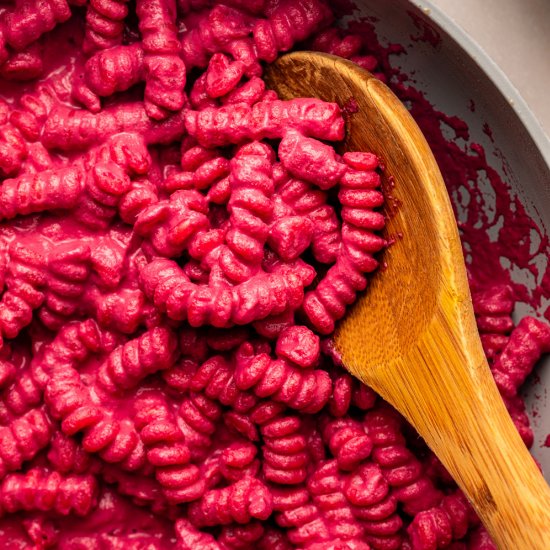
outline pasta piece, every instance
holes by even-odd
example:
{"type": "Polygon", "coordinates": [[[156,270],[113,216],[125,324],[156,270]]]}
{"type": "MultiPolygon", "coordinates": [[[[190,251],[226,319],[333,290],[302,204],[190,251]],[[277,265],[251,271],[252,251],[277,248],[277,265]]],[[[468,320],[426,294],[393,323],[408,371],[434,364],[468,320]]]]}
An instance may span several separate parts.
{"type": "Polygon", "coordinates": [[[5,513],[13,513],[19,511],[53,511],[59,514],[65,515],[73,513],[82,516],[87,515],[97,502],[97,485],[94,477],[89,475],[81,476],[62,476],[56,472],[51,473],[41,469],[36,468],[28,471],[24,474],[10,474],[5,477],[0,487],[0,510],[5,513]]]}

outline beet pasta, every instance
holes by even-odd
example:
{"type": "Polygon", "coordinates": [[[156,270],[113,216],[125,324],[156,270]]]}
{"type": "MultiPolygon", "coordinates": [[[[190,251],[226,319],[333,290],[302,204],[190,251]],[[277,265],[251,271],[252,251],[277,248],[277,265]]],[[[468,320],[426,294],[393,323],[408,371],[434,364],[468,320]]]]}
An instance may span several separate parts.
{"type": "MultiPolygon", "coordinates": [[[[262,80],[264,66],[291,49],[307,47],[345,57],[390,81],[393,72],[363,35],[335,25],[338,10],[325,0],[16,0],[0,7],[0,547],[9,539],[19,548],[102,549],[257,550],[491,550],[494,545],[447,472],[396,411],[342,368],[330,335],[368,283],[395,236],[385,234],[384,204],[391,199],[391,188],[382,188],[384,161],[369,151],[338,152],[349,111],[311,97],[282,101],[262,80]]],[[[480,335],[499,390],[525,443],[534,442],[520,388],[542,354],[550,352],[549,324],[529,316],[516,323],[511,314],[520,296],[509,284],[475,284],[473,296],[480,335]]]]}

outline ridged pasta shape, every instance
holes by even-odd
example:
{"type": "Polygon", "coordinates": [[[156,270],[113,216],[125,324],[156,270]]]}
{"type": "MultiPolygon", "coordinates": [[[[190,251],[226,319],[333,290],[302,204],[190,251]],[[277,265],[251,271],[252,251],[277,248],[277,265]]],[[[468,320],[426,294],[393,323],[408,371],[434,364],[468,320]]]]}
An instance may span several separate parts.
{"type": "Polygon", "coordinates": [[[23,463],[31,459],[48,444],[52,433],[52,427],[48,418],[42,409],[32,409],[24,415],[14,420],[6,426],[0,427],[0,438],[2,443],[0,447],[0,479],[5,477],[7,472],[20,469],[23,463]]]}
{"type": "Polygon", "coordinates": [[[440,548],[446,548],[454,541],[460,540],[466,535],[470,528],[479,525],[479,520],[462,492],[458,490],[454,493],[443,497],[440,506],[418,513],[407,529],[411,542],[413,550],[436,550],[440,548]]]}
{"type": "Polygon", "coordinates": [[[99,163],[106,164],[115,164],[121,168],[126,173],[133,178],[146,175],[150,169],[151,163],[151,158],[143,137],[137,133],[126,132],[108,136],[105,143],[98,147],[91,149],[81,160],[83,167],[88,171],[99,163]]]}
{"type": "Polygon", "coordinates": [[[376,550],[397,550],[401,548],[403,543],[402,526],[402,520],[398,513],[398,503],[379,465],[372,462],[365,462],[357,467],[345,480],[343,491],[346,498],[350,504],[353,515],[360,521],[365,533],[367,542],[376,550]]]}
{"type": "Polygon", "coordinates": [[[74,208],[80,199],[86,183],[85,173],[75,167],[67,167],[31,174],[24,174],[16,178],[5,180],[0,189],[0,220],[13,218],[19,215],[24,215],[51,210],[64,210],[74,208]]]}
{"type": "Polygon", "coordinates": [[[166,118],[170,111],[179,111],[184,106],[185,100],[186,67],[180,56],[181,45],[178,39],[176,24],[176,0],[136,0],[136,12],[139,22],[139,29],[141,33],[144,56],[145,91],[144,100],[144,106],[149,116],[158,120],[166,118]]]}
{"type": "Polygon", "coordinates": [[[191,326],[198,327],[207,324],[220,328],[247,324],[289,310],[296,310],[303,302],[303,289],[312,282],[314,273],[311,268],[299,260],[295,263],[276,266],[270,273],[261,273],[249,280],[234,287],[218,285],[195,285],[174,261],[163,259],[156,259],[141,268],[140,279],[141,288],[159,309],[175,320],[187,320],[191,326]]]}
{"type": "Polygon", "coordinates": [[[74,316],[80,306],[80,302],[91,273],[91,251],[89,246],[76,241],[66,241],[51,249],[48,256],[45,297],[44,302],[38,313],[40,319],[49,330],[60,330],[65,323],[74,316]]]}
{"type": "Polygon", "coordinates": [[[75,77],[72,94],[75,99],[79,101],[95,114],[101,111],[101,97],[107,97],[119,92],[127,90],[144,79],[145,74],[143,46],[137,42],[129,45],[119,45],[98,51],[87,60],[83,73],[75,77]]]}
{"type": "MultiPolygon", "coordinates": [[[[181,166],[184,172],[177,172],[168,176],[162,185],[166,191],[171,193],[179,189],[195,189],[200,191],[208,190],[208,197],[210,194],[210,188],[220,186],[225,181],[228,194],[229,190],[229,182],[228,177],[230,170],[229,160],[223,156],[221,150],[203,147],[199,145],[192,139],[184,140],[182,145],[181,166]]],[[[221,202],[213,201],[217,204],[221,204],[221,202]]]]}
{"type": "Polygon", "coordinates": [[[304,299],[303,310],[314,327],[323,334],[328,334],[334,330],[336,321],[343,317],[349,305],[355,301],[357,293],[366,287],[367,281],[365,274],[374,271],[379,264],[373,256],[386,246],[386,241],[375,233],[384,227],[384,218],[382,214],[373,210],[383,204],[383,194],[376,189],[380,186],[380,177],[374,170],[378,163],[376,156],[366,153],[346,153],[343,158],[349,168],[341,178],[338,197],[342,206],[342,241],[336,261],[314,290],[310,291],[304,299]]]}
{"type": "Polygon", "coordinates": [[[114,349],[99,368],[98,379],[99,384],[109,392],[114,393],[135,387],[144,378],[158,371],[167,369],[175,363],[177,348],[177,342],[175,334],[170,329],[163,327],[156,327],[114,349]]]}
{"type": "Polygon", "coordinates": [[[134,223],[137,216],[142,209],[159,201],[156,188],[143,177],[147,174],[151,165],[151,159],[143,138],[135,133],[124,133],[109,137],[106,143],[92,150],[80,161],[87,174],[87,187],[76,213],[76,217],[91,227],[106,227],[118,212],[125,223],[134,223]]]}
{"type": "Polygon", "coordinates": [[[20,51],[14,52],[6,62],[0,66],[0,77],[6,80],[11,81],[25,82],[33,80],[41,76],[44,70],[44,54],[39,42],[34,42],[20,51]]]}
{"type": "Polygon", "coordinates": [[[323,438],[326,444],[335,458],[340,469],[346,471],[353,471],[365,460],[369,457],[373,448],[373,444],[364,427],[360,422],[348,417],[326,421],[322,430],[323,438]]]}
{"type": "MultiPolygon", "coordinates": [[[[355,517],[348,501],[342,490],[344,481],[335,460],[320,463],[308,479],[307,486],[312,496],[313,501],[326,525],[329,536],[328,540],[348,541],[348,546],[364,550],[370,547],[364,540],[366,532],[364,527],[355,517]]],[[[311,547],[315,549],[315,545],[310,543],[311,547]]],[[[313,538],[312,543],[318,542],[313,538]]],[[[398,528],[402,527],[399,522],[398,528]]],[[[396,515],[396,519],[401,521],[396,515]]]]}
{"type": "Polygon", "coordinates": [[[90,0],[87,7],[84,39],[82,44],[84,52],[89,54],[116,46],[122,42],[124,26],[124,21],[128,13],[127,0],[90,0]]]}
{"type": "Polygon", "coordinates": [[[206,199],[196,190],[182,190],[172,193],[168,200],[164,200],[150,206],[139,213],[135,222],[134,229],[137,234],[147,237],[156,254],[168,257],[175,257],[180,255],[190,244],[194,239],[209,228],[210,224],[207,216],[208,210],[206,199]]]}
{"type": "Polygon", "coordinates": [[[3,123],[0,127],[0,175],[4,177],[12,177],[17,176],[25,159],[28,157],[28,146],[26,141],[19,130],[9,123],[3,123]]]}
{"type": "Polygon", "coordinates": [[[214,537],[211,534],[198,530],[188,519],[183,518],[176,520],[175,527],[175,531],[177,539],[177,550],[195,550],[199,548],[202,550],[222,550],[221,546],[216,541],[214,537]]]}
{"type": "Polygon", "coordinates": [[[508,337],[513,327],[512,312],[514,307],[514,303],[511,286],[495,286],[484,290],[472,293],[472,300],[476,317],[476,321],[480,334],[481,341],[488,360],[491,365],[504,348],[508,340],[508,337]]]}
{"type": "Polygon", "coordinates": [[[249,410],[257,403],[257,399],[251,394],[247,392],[241,391],[236,383],[235,376],[235,367],[232,362],[227,360],[222,356],[212,356],[197,369],[192,378],[189,386],[192,391],[196,392],[200,392],[210,399],[214,399],[224,405],[230,407],[238,412],[245,412],[249,410]]]}
{"type": "Polygon", "coordinates": [[[331,398],[329,402],[329,410],[331,415],[336,418],[341,418],[347,414],[352,403],[354,389],[354,379],[346,372],[341,372],[339,369],[332,373],[333,379],[333,389],[331,398]]]}
{"type": "Polygon", "coordinates": [[[344,34],[341,29],[334,27],[330,27],[317,34],[311,44],[311,49],[315,51],[320,51],[348,59],[375,75],[375,76],[384,82],[386,78],[384,74],[376,70],[379,64],[377,58],[373,55],[365,55],[361,53],[363,46],[363,38],[358,34],[344,34]]]}
{"type": "Polygon", "coordinates": [[[435,488],[433,483],[429,476],[424,472],[422,464],[405,445],[405,439],[401,430],[403,421],[397,412],[387,407],[380,407],[367,413],[364,420],[364,425],[373,443],[372,459],[381,469],[386,480],[392,489],[392,494],[402,505],[406,514],[413,515],[438,505],[442,497],[441,492],[435,488]]]}
{"type": "Polygon", "coordinates": [[[346,164],[340,162],[333,147],[318,140],[304,136],[302,132],[294,129],[289,129],[285,134],[279,145],[278,154],[284,168],[293,176],[311,183],[323,190],[327,190],[338,184],[347,170],[346,164]]]}
{"type": "Polygon", "coordinates": [[[183,434],[178,426],[176,419],[163,395],[157,392],[146,392],[139,396],[135,405],[135,421],[141,439],[145,445],[147,460],[155,469],[155,477],[163,488],[163,492],[170,503],[182,503],[196,500],[204,494],[206,487],[205,480],[201,477],[199,468],[190,462],[191,455],[189,449],[185,443],[183,434]]]}
{"type": "Polygon", "coordinates": [[[281,488],[272,488],[273,500],[273,506],[275,513],[275,520],[278,526],[284,529],[293,548],[306,548],[314,544],[328,541],[332,539],[327,526],[317,507],[311,500],[309,490],[304,486],[299,487],[281,488]]]}
{"type": "Polygon", "coordinates": [[[503,396],[512,397],[516,395],[519,388],[533,369],[536,362],[540,359],[541,355],[550,352],[550,326],[532,317],[524,317],[512,332],[508,342],[500,355],[495,361],[492,369],[496,384],[503,396]]]}
{"type": "Polygon", "coordinates": [[[281,415],[261,425],[260,430],[262,438],[262,454],[263,458],[262,471],[266,480],[282,485],[296,485],[305,482],[310,458],[308,453],[306,437],[302,432],[302,422],[299,416],[281,415]]]}
{"type": "Polygon", "coordinates": [[[178,413],[178,424],[184,435],[186,443],[190,450],[192,459],[195,461],[203,460],[208,453],[213,444],[213,435],[222,413],[221,406],[213,400],[200,393],[191,392],[188,396],[184,397],[181,402],[178,413]]]}
{"type": "Polygon", "coordinates": [[[252,43],[249,36],[253,27],[254,19],[241,10],[225,3],[220,5],[216,5],[193,20],[188,18],[190,29],[182,38],[182,50],[183,58],[188,69],[195,67],[206,67],[211,56],[219,52],[235,52],[235,46],[240,45],[238,59],[248,70],[248,74],[262,74],[252,43]]]}
{"type": "Polygon", "coordinates": [[[21,133],[28,141],[33,142],[39,140],[42,129],[51,110],[60,103],[58,96],[53,85],[45,82],[37,85],[33,91],[22,95],[19,100],[19,107],[11,112],[9,118],[11,124],[18,129],[21,133]]]}
{"type": "Polygon", "coordinates": [[[274,190],[274,183],[272,177],[272,165],[275,158],[274,151],[267,145],[256,142],[240,147],[231,162],[230,190],[231,194],[228,205],[230,228],[226,235],[226,246],[222,248],[219,258],[221,268],[225,276],[235,284],[248,280],[261,269],[261,263],[268,234],[268,223],[272,214],[271,196],[274,190]]]}
{"type": "Polygon", "coordinates": [[[85,386],[76,370],[68,367],[62,370],[56,369],[46,387],[45,396],[45,401],[52,417],[60,421],[62,430],[65,435],[73,436],[79,433],[83,433],[82,444],[84,450],[90,453],[99,453],[102,459],[110,463],[120,463],[123,468],[130,470],[136,470],[143,466],[146,458],[144,449],[133,422],[126,418],[120,420],[115,418],[111,411],[97,404],[92,398],[89,388],[85,386]]]}
{"type": "Polygon", "coordinates": [[[139,214],[150,206],[158,202],[158,190],[156,186],[145,178],[140,178],[132,181],[129,189],[122,197],[118,205],[118,211],[121,219],[127,224],[134,225],[139,214]]]}
{"type": "Polygon", "coordinates": [[[93,113],[80,109],[73,109],[60,105],[53,108],[45,122],[42,133],[41,140],[48,150],[57,149],[64,151],[82,151],[105,142],[113,135],[127,132],[142,135],[147,144],[164,143],[171,143],[177,139],[181,138],[184,133],[184,122],[182,114],[177,113],[163,121],[152,121],[148,116],[141,102],[129,102],[105,108],[100,113],[93,113]]]}
{"type": "Polygon", "coordinates": [[[3,393],[0,402],[0,419],[5,423],[16,417],[24,414],[40,403],[43,398],[43,392],[51,376],[54,369],[72,369],[103,347],[103,336],[93,320],[68,323],[61,328],[52,342],[44,346],[42,350],[33,357],[28,368],[24,369],[8,388],[3,393]]]}
{"type": "Polygon", "coordinates": [[[243,104],[229,105],[216,108],[205,108],[200,111],[185,111],[185,126],[189,134],[205,147],[217,147],[257,140],[282,138],[290,128],[296,128],[308,136],[331,141],[342,140],[344,133],[344,123],[338,104],[322,102],[316,99],[294,99],[287,101],[263,101],[250,106],[243,104]]]}
{"type": "Polygon", "coordinates": [[[38,0],[16,0],[13,11],[9,10],[5,16],[4,33],[6,41],[10,46],[16,50],[20,50],[34,42],[43,34],[50,31],[59,23],[66,21],[71,15],[70,7],[66,0],[47,0],[42,2],[38,0]]]}
{"type": "Polygon", "coordinates": [[[76,440],[66,435],[60,431],[56,431],[51,437],[51,439],[47,455],[48,461],[55,470],[62,474],[67,474],[71,473],[82,474],[92,469],[92,458],[80,445],[76,440]]]}
{"type": "Polygon", "coordinates": [[[305,370],[295,366],[282,359],[273,359],[266,353],[255,354],[253,347],[250,343],[243,343],[235,354],[235,381],[238,388],[242,390],[252,390],[259,398],[269,397],[274,400],[286,404],[292,408],[311,414],[319,411],[325,406],[329,399],[332,388],[330,377],[326,371],[309,369],[305,370]]]}
{"type": "Polygon", "coordinates": [[[225,447],[221,452],[219,462],[220,472],[224,479],[230,482],[235,482],[245,477],[256,477],[260,469],[260,461],[257,457],[258,449],[253,443],[246,441],[237,441],[225,447]]]}
{"type": "Polygon", "coordinates": [[[46,246],[44,241],[27,243],[23,239],[12,241],[8,247],[9,261],[7,266],[4,284],[6,288],[0,300],[0,348],[4,338],[15,338],[23,328],[31,322],[34,310],[42,304],[44,299],[44,289],[46,281],[46,246]]]}
{"type": "MultiPolygon", "coordinates": [[[[293,2],[287,0],[279,3],[275,9],[266,14],[267,18],[253,18],[243,10],[245,3],[230,2],[234,7],[224,5],[216,6],[189,32],[185,34],[182,41],[183,57],[188,68],[197,66],[205,68],[211,55],[221,51],[228,53],[243,65],[249,77],[261,74],[260,61],[273,62],[280,51],[286,51],[292,48],[295,43],[301,41],[330,22],[332,17],[325,4],[317,0],[304,0],[293,2]]],[[[257,11],[261,9],[259,4],[249,11],[257,11]]]]}
{"type": "Polygon", "coordinates": [[[81,223],[93,229],[106,229],[117,214],[118,206],[124,194],[131,189],[131,181],[126,172],[116,163],[97,163],[92,170],[86,174],[86,184],[85,191],[74,212],[74,217],[81,223]]]}
{"type": "Polygon", "coordinates": [[[339,251],[341,242],[340,223],[333,207],[327,203],[327,194],[309,183],[298,179],[283,176],[282,181],[277,183],[276,192],[276,199],[282,201],[283,205],[277,209],[277,221],[271,225],[268,243],[283,260],[289,260],[299,256],[311,243],[311,249],[315,259],[323,263],[335,263],[339,251]]]}
{"type": "Polygon", "coordinates": [[[191,523],[198,527],[208,526],[225,525],[232,523],[248,523],[253,518],[265,520],[272,514],[272,498],[269,489],[257,478],[246,477],[224,488],[207,491],[198,501],[190,503],[188,510],[188,516],[191,523]]]}
{"type": "Polygon", "coordinates": [[[264,528],[260,522],[252,522],[245,525],[232,525],[223,527],[218,538],[219,543],[225,548],[229,550],[245,550],[254,546],[260,539],[264,532],[264,528]]]}
{"type": "Polygon", "coordinates": [[[75,475],[63,476],[56,472],[51,472],[38,468],[34,468],[23,474],[10,474],[4,478],[0,487],[0,513],[14,513],[20,511],[51,511],[61,515],[74,514],[80,516],[86,516],[97,503],[97,484],[95,478],[90,475],[75,475]]]}
{"type": "Polygon", "coordinates": [[[222,53],[215,53],[210,59],[207,70],[204,74],[205,78],[205,83],[204,90],[209,97],[214,99],[223,97],[235,90],[242,78],[246,70],[245,65],[240,61],[232,61],[229,57],[222,53]]]}

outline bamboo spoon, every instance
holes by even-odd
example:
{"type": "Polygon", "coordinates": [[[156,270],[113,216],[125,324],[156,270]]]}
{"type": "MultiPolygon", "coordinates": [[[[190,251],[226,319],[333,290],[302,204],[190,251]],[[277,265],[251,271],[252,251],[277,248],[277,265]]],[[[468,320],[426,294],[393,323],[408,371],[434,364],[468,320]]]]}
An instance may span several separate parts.
{"type": "Polygon", "coordinates": [[[387,235],[402,235],[385,253],[386,270],[375,275],[369,288],[347,315],[336,331],[335,342],[346,368],[355,376],[370,386],[407,418],[447,468],[471,502],[500,550],[550,550],[550,490],[510,419],[490,372],[477,332],[457,226],[443,180],[433,155],[422,133],[399,99],[378,79],[349,61],[330,55],[308,52],[297,52],[283,56],[266,70],[266,81],[282,98],[317,97],[344,106],[354,99],[359,111],[349,117],[343,150],[376,152],[385,165],[385,190],[396,198],[386,203],[387,235]],[[388,175],[394,178],[395,188],[388,185],[388,175]]]}

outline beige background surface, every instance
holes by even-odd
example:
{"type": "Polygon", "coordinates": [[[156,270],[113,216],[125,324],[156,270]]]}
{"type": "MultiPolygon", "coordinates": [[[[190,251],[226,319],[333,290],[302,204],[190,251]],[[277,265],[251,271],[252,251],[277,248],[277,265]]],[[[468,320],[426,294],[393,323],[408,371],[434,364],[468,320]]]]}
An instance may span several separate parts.
{"type": "Polygon", "coordinates": [[[430,0],[434,4],[449,16],[471,36],[489,55],[504,72],[526,101],[548,135],[550,135],[550,0],[430,0]]]}

